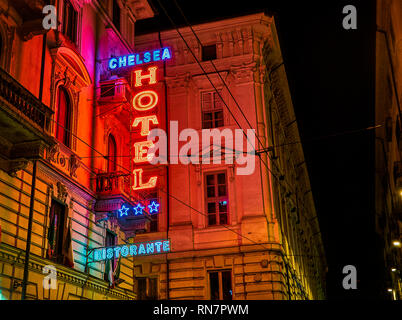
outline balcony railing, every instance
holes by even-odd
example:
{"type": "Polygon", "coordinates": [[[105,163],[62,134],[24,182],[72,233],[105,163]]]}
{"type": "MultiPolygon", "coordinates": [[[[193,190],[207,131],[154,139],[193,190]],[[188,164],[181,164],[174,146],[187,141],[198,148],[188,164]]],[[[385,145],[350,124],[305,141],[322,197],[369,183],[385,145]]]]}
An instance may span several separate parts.
{"type": "Polygon", "coordinates": [[[41,128],[43,131],[50,132],[50,128],[51,118],[53,111],[36,98],[36,97],[5,71],[0,68],[0,97],[4,99],[27,118],[41,128]]]}
{"type": "Polygon", "coordinates": [[[99,173],[96,178],[96,192],[101,195],[115,195],[127,193],[129,192],[128,188],[129,184],[129,174],[126,174],[120,171],[108,173],[99,173]]]}

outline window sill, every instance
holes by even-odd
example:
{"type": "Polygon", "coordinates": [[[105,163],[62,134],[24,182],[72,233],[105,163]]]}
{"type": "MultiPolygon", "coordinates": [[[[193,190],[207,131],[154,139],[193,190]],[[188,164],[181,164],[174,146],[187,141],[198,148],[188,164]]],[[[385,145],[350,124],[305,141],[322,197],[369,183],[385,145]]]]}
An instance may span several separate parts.
{"type": "Polygon", "coordinates": [[[195,232],[200,233],[208,233],[218,231],[223,231],[228,230],[226,231],[233,230],[238,230],[240,226],[236,225],[226,224],[228,225],[221,225],[207,226],[203,228],[201,228],[195,229],[195,232]]]}

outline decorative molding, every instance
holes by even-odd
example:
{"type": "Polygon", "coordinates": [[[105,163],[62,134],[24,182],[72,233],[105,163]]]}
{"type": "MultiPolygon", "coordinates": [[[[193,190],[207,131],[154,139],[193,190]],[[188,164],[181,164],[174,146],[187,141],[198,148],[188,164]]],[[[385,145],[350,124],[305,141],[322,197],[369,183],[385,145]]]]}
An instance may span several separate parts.
{"type": "Polygon", "coordinates": [[[28,160],[24,158],[19,158],[21,159],[5,160],[0,160],[0,168],[5,171],[12,177],[16,177],[18,171],[23,170],[26,168],[29,162],[28,160]]]}
{"type": "Polygon", "coordinates": [[[57,198],[61,201],[65,203],[67,199],[68,193],[66,186],[62,183],[58,181],[56,184],[57,190],[57,198]]]}
{"type": "Polygon", "coordinates": [[[67,173],[73,178],[78,178],[76,173],[77,169],[81,167],[81,163],[80,158],[71,151],[65,146],[58,142],[58,143],[51,147],[47,149],[46,156],[46,160],[67,173]]]}
{"type": "MultiPolygon", "coordinates": [[[[43,267],[50,264],[56,266],[57,272],[57,280],[72,284],[80,288],[84,288],[88,290],[92,290],[111,297],[122,300],[134,300],[136,297],[134,293],[118,288],[111,289],[106,281],[94,277],[71,268],[66,267],[62,265],[57,264],[53,261],[42,258],[32,254],[28,266],[29,270],[32,272],[38,273],[42,275],[43,267]]],[[[24,266],[23,250],[3,244],[0,244],[0,261],[10,264],[22,269],[24,266]]]]}

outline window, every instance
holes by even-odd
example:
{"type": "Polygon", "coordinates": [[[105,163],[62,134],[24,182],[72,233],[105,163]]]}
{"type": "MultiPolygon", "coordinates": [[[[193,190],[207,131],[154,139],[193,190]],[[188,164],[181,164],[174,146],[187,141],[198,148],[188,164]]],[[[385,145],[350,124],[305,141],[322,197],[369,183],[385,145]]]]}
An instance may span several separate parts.
{"type": "Polygon", "coordinates": [[[137,279],[137,299],[140,300],[156,300],[158,299],[157,288],[157,278],[153,278],[141,277],[137,279]]]}
{"type": "Polygon", "coordinates": [[[119,32],[120,32],[120,8],[118,3],[117,0],[113,0],[112,3],[113,8],[112,9],[112,19],[113,23],[119,32]]]}
{"type": "MultiPolygon", "coordinates": [[[[161,210],[161,204],[158,208],[158,212],[153,211],[150,213],[150,210],[146,207],[145,211],[151,214],[147,215],[151,220],[146,230],[147,233],[154,232],[158,232],[158,218],[160,214],[161,210]]],[[[147,203],[150,204],[154,201],[159,204],[161,203],[160,202],[157,190],[151,191],[147,191],[143,190],[145,191],[139,192],[137,194],[137,200],[140,201],[146,200],[147,203]]]]}
{"type": "Polygon", "coordinates": [[[206,188],[205,192],[206,196],[206,206],[208,218],[208,226],[219,225],[223,225],[228,224],[228,199],[227,190],[226,173],[218,173],[214,174],[207,174],[205,178],[205,184],[206,188]]]}
{"type": "MultiPolygon", "coordinates": [[[[211,92],[203,92],[201,95],[202,117],[202,128],[204,129],[215,128],[224,126],[223,113],[223,103],[216,91],[211,92]]],[[[221,90],[218,90],[219,94],[222,95],[221,90]]]]}
{"type": "Polygon", "coordinates": [[[64,252],[63,247],[66,228],[66,217],[67,219],[66,211],[67,207],[61,203],[53,199],[51,203],[50,214],[50,223],[48,233],[49,248],[48,251],[48,258],[54,260],[58,263],[63,263],[64,259],[64,252]]]}
{"type": "Polygon", "coordinates": [[[209,272],[210,294],[210,300],[232,300],[232,289],[231,270],[225,270],[223,271],[217,271],[209,272]]]}
{"type": "Polygon", "coordinates": [[[57,113],[56,132],[56,139],[68,147],[72,146],[71,145],[71,128],[72,108],[70,99],[68,94],[65,88],[59,86],[58,91],[57,113]]]}
{"type": "Polygon", "coordinates": [[[216,44],[211,45],[203,46],[202,47],[202,61],[205,61],[214,60],[217,58],[216,49],[216,44]]]}
{"type": "MultiPolygon", "coordinates": [[[[153,213],[155,214],[151,214],[151,220],[149,230],[149,232],[157,232],[158,230],[158,219],[159,213],[153,213]]],[[[149,198],[150,202],[155,201],[159,203],[158,199],[158,195],[157,192],[152,192],[154,193],[151,193],[149,198]]]]}
{"type": "Polygon", "coordinates": [[[64,0],[63,15],[63,26],[62,30],[63,34],[67,37],[74,43],[76,43],[77,39],[78,21],[78,14],[69,0],[64,0]]]}
{"type": "MultiPolygon", "coordinates": [[[[115,246],[116,244],[116,234],[113,232],[109,230],[106,230],[105,245],[105,247],[115,246]]],[[[115,271],[116,259],[112,259],[111,262],[111,270],[115,271]]],[[[109,275],[108,275],[105,270],[104,276],[104,280],[109,281],[109,275]]]]}
{"type": "Polygon", "coordinates": [[[117,147],[116,142],[112,134],[109,134],[108,141],[108,155],[107,160],[108,158],[108,171],[109,173],[117,171],[117,147]]]}
{"type": "Polygon", "coordinates": [[[109,97],[114,96],[115,92],[115,84],[113,83],[109,84],[109,83],[107,84],[101,84],[100,88],[101,92],[100,94],[101,98],[105,97],[109,97]]]}
{"type": "Polygon", "coordinates": [[[134,44],[134,23],[132,19],[130,18],[128,18],[127,31],[127,38],[130,44],[134,44]]]}

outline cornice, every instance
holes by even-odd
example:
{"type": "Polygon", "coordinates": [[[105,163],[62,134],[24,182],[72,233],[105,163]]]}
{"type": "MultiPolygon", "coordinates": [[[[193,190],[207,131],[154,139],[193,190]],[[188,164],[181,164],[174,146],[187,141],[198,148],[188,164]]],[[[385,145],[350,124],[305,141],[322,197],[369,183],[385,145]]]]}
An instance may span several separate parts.
{"type": "MultiPolygon", "coordinates": [[[[126,300],[133,300],[136,298],[135,294],[131,292],[127,292],[123,289],[109,288],[107,282],[96,278],[90,275],[83,273],[72,268],[70,268],[57,264],[53,261],[42,258],[31,253],[28,269],[43,276],[43,269],[45,265],[54,265],[57,270],[57,279],[64,282],[72,284],[78,287],[91,289],[105,295],[112,296],[117,299],[126,300]]],[[[1,243],[0,246],[0,261],[12,264],[23,269],[24,265],[24,251],[20,249],[1,243]]]]}

